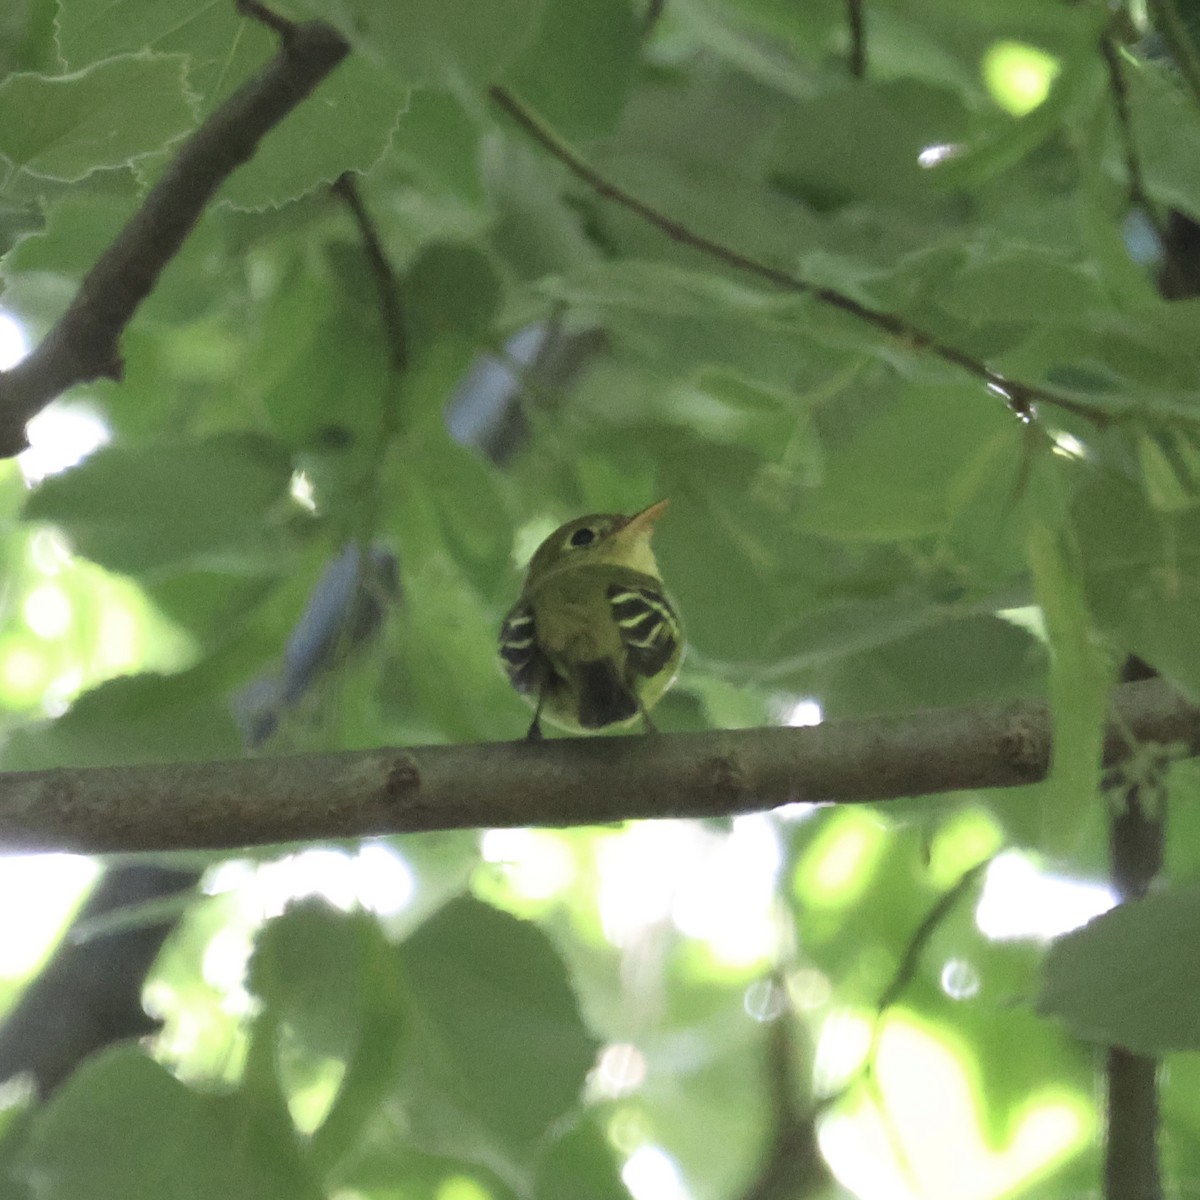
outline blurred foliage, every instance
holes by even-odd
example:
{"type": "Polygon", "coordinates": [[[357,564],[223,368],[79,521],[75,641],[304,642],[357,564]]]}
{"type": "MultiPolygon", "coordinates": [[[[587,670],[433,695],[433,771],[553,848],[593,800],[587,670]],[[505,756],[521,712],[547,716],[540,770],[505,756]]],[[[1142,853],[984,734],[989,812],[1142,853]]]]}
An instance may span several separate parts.
{"type": "MultiPolygon", "coordinates": [[[[808,698],[828,717],[864,717],[936,705],[1049,695],[1059,731],[1053,780],[1035,788],[698,824],[430,836],[217,864],[168,943],[146,993],[163,1033],[95,1056],[40,1109],[14,1091],[0,1117],[0,1192],[42,1200],[254,1197],[784,1200],[805,1195],[1052,1196],[1095,1192],[1099,1135],[1090,1036],[1161,1052],[1196,1048],[1196,819],[1174,816],[1167,864],[1180,887],[1063,940],[1040,975],[1047,902],[1020,886],[999,892],[1012,938],[982,919],[994,874],[972,875],[933,924],[922,922],[960,878],[994,854],[1094,881],[1105,876],[1107,815],[1096,791],[1095,746],[1112,672],[1131,651],[1200,700],[1200,308],[1165,301],[1125,242],[1132,190],[1103,55],[1110,6],[1005,0],[866,0],[867,77],[852,79],[843,0],[280,0],[281,11],[336,23],[355,52],[231,179],[124,335],[125,378],[71,396],[109,430],[111,444],[30,486],[12,463],[0,468],[0,701],[5,769],[230,756],[242,748],[231,702],[274,674],[324,570],[353,543],[399,564],[367,653],[342,646],[262,751],[512,739],[527,717],[495,667],[494,640],[530,545],[569,516],[673,500],[656,544],[688,630],[684,673],[655,716],[666,731],[782,722],[808,698]],[[493,82],[521,96],[609,178],[699,234],[886,312],[1011,377],[1063,392],[1109,421],[1042,406],[1031,424],[930,351],[697,253],[587,189],[488,103],[493,82]],[[352,170],[402,286],[409,366],[393,378],[368,258],[349,212],[328,185],[352,170]]],[[[14,0],[0,15],[0,302],[38,338],[189,130],[273,52],[272,37],[225,2],[14,0]]],[[[1151,202],[1200,220],[1200,111],[1153,34],[1122,25],[1131,134],[1151,202]]],[[[1169,1168],[1176,1182],[1200,1175],[1200,1090],[1183,1062],[1163,1077],[1169,1168]]],[[[1196,768],[1177,764],[1169,786],[1194,802],[1196,768]]],[[[67,438],[69,409],[41,438],[67,438]]]]}

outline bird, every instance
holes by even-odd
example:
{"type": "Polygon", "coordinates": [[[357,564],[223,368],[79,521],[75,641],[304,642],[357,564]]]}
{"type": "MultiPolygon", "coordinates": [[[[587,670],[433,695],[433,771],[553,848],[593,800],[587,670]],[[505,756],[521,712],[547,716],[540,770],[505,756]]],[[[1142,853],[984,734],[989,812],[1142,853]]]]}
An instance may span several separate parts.
{"type": "Polygon", "coordinates": [[[502,621],[499,645],[500,662],[511,684],[535,709],[526,740],[542,740],[541,718],[574,733],[631,725],[640,716],[648,730],[655,731],[648,713],[675,680],[683,650],[682,627],[674,605],[666,593],[651,546],[652,530],[670,502],[662,500],[630,516],[613,513],[588,514],[565,523],[543,541],[531,559],[521,595],[502,621]]]}

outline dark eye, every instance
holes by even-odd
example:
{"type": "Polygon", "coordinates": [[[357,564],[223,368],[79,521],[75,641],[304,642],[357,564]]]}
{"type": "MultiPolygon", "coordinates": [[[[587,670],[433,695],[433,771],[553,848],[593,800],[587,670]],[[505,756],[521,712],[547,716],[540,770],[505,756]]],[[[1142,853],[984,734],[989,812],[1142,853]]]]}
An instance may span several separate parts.
{"type": "Polygon", "coordinates": [[[592,528],[586,526],[575,531],[571,536],[569,540],[570,547],[582,548],[590,546],[594,541],[596,537],[596,531],[592,528]]]}

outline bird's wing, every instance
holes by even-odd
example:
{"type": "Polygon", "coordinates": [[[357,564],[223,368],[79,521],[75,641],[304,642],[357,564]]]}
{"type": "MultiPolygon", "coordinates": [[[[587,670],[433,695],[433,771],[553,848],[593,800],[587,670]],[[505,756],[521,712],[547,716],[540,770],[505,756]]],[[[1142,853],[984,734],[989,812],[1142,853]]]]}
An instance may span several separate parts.
{"type": "Polygon", "coordinates": [[[538,689],[544,672],[543,657],[537,645],[533,607],[527,602],[518,602],[507,615],[501,628],[499,650],[501,664],[512,685],[522,693],[533,692],[538,689]]]}
{"type": "Polygon", "coordinates": [[[649,677],[663,670],[680,647],[680,621],[666,595],[647,579],[647,583],[635,585],[617,583],[609,584],[606,593],[613,619],[619,630],[629,666],[639,674],[649,677]]]}

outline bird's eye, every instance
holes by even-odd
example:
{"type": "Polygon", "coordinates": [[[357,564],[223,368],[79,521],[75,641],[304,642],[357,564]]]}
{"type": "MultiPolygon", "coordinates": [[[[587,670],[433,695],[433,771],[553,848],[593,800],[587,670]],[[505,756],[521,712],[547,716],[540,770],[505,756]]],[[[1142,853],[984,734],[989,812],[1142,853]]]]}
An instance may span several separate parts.
{"type": "Polygon", "coordinates": [[[584,527],[574,531],[569,540],[569,546],[576,548],[584,548],[590,546],[594,541],[596,537],[596,531],[592,528],[588,527],[584,527]]]}

